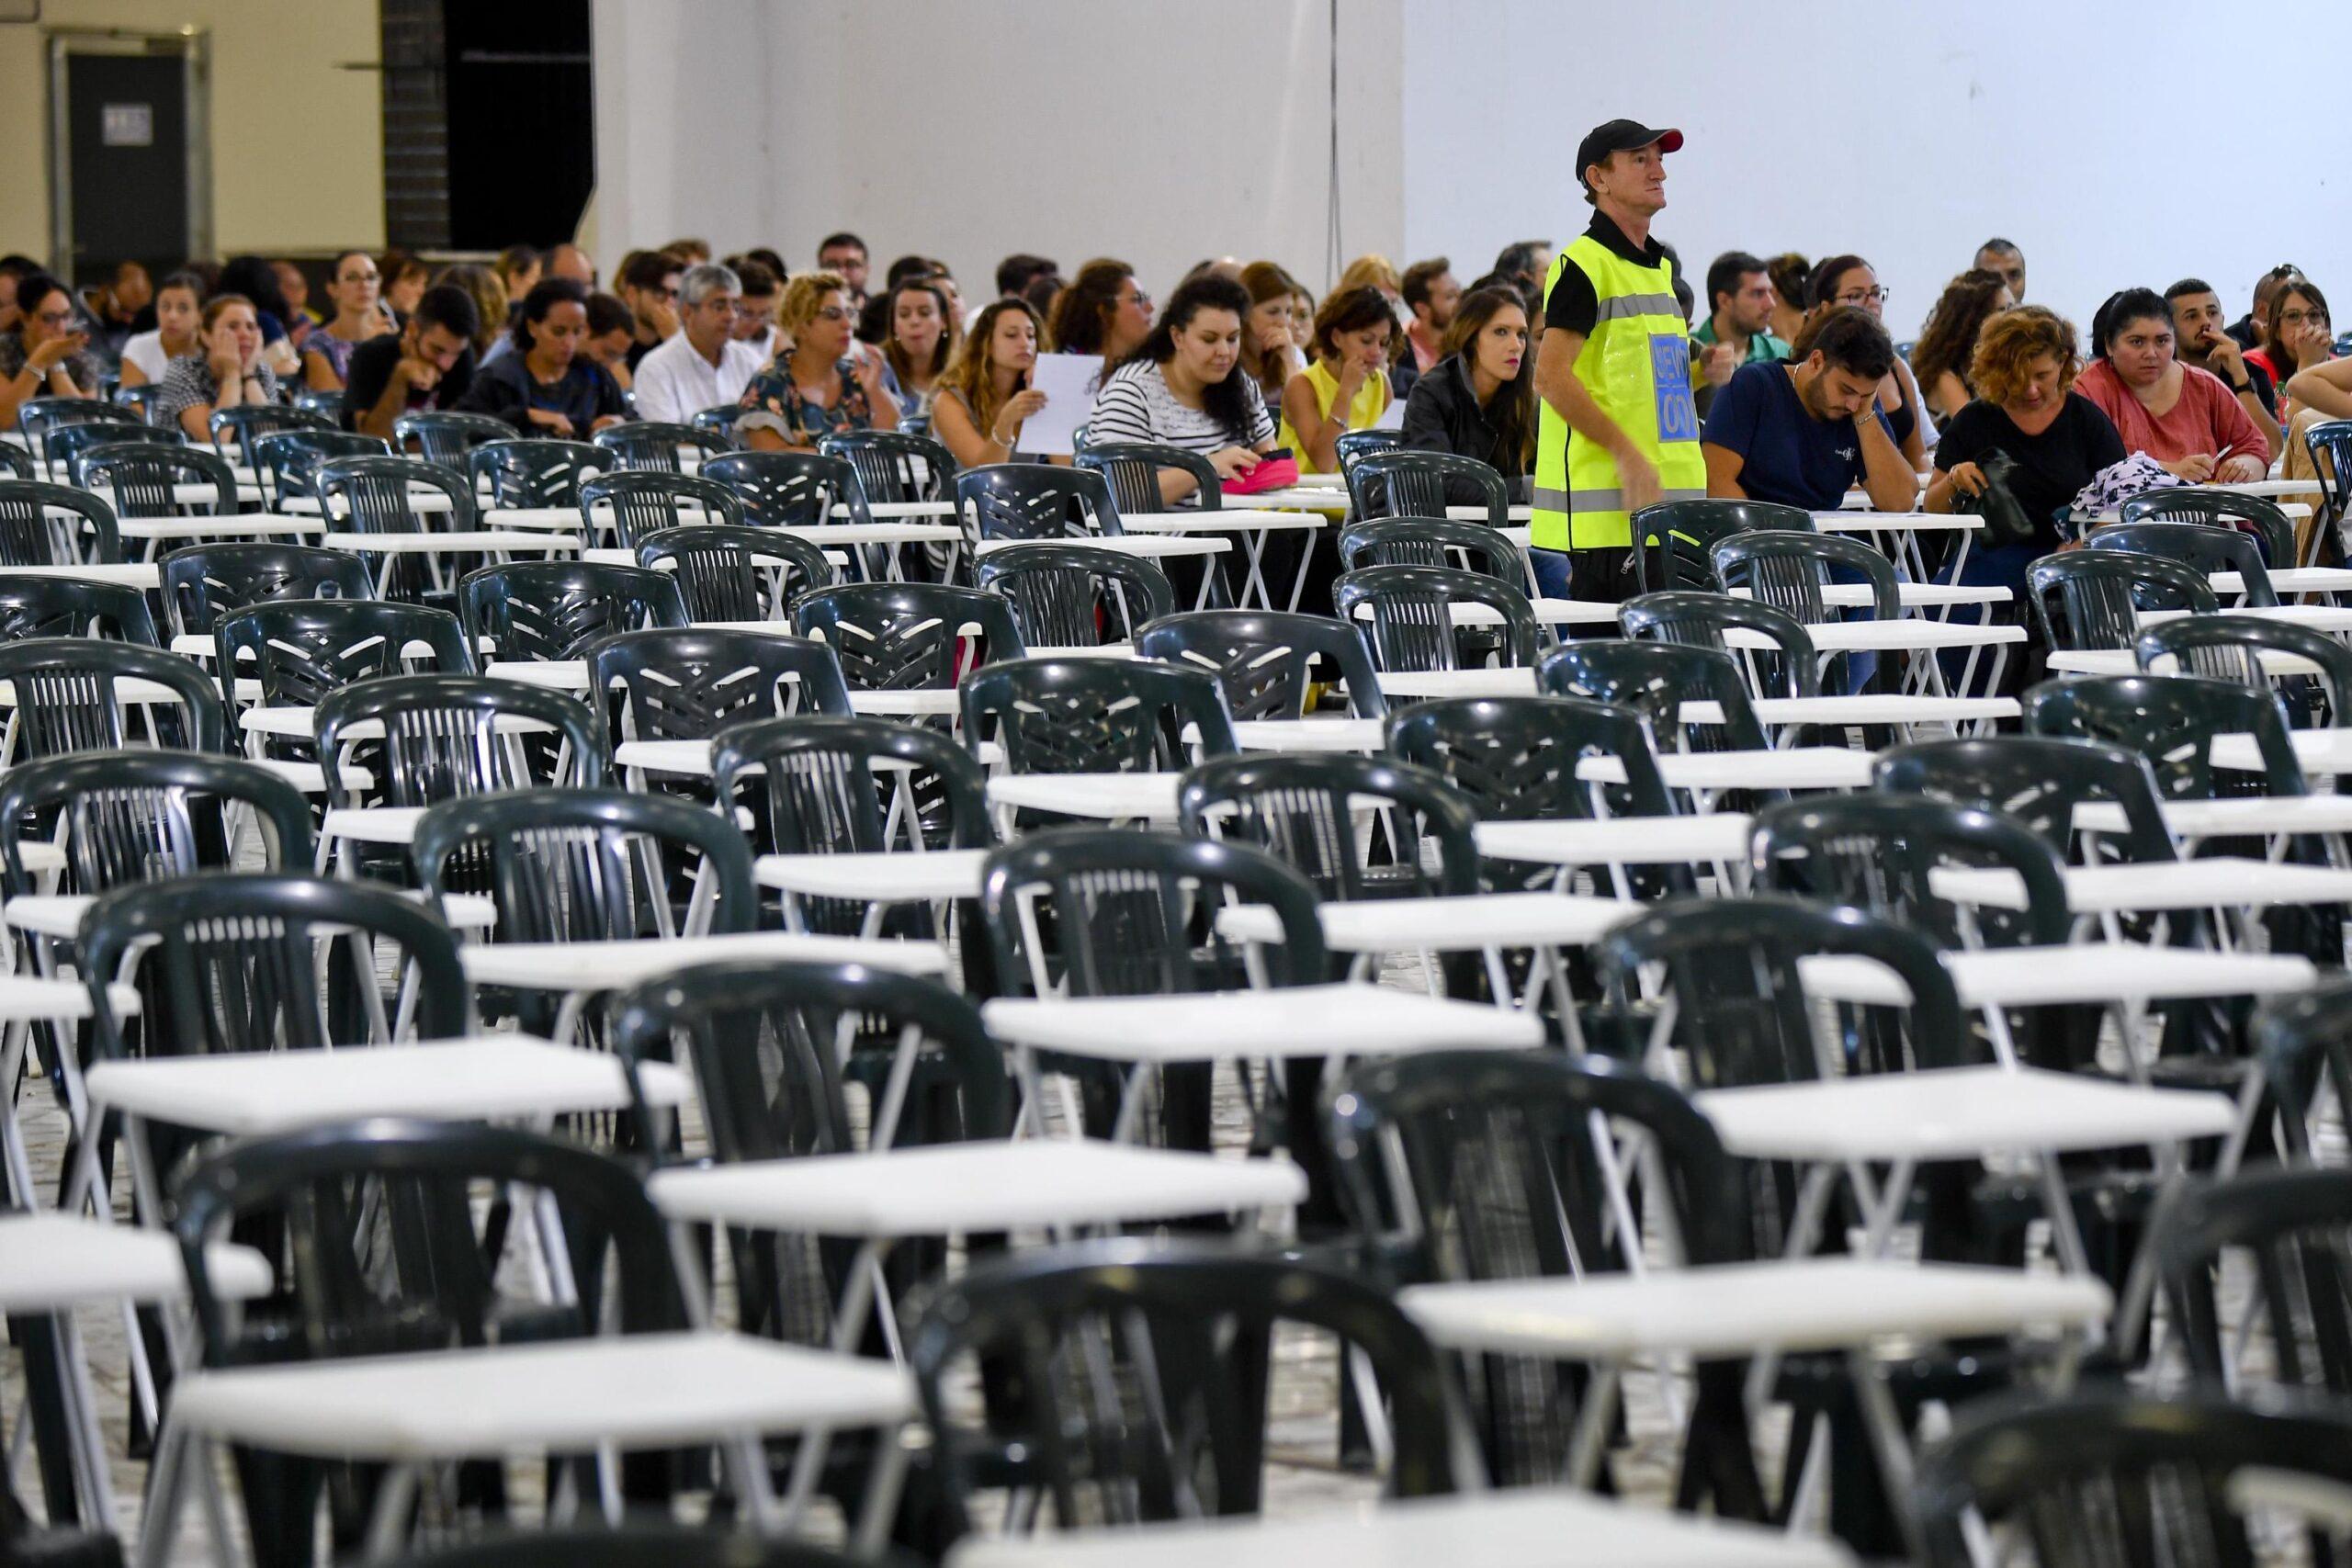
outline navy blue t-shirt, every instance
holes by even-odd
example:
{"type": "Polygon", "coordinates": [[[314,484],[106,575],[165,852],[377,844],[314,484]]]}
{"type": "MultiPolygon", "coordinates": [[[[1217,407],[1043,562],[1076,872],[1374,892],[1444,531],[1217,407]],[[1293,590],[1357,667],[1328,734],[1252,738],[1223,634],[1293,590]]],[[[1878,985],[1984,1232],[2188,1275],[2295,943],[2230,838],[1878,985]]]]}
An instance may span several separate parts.
{"type": "MultiPolygon", "coordinates": [[[[1743,366],[1715,396],[1704,425],[1703,441],[1741,456],[1745,463],[1736,480],[1750,499],[1816,511],[1837,511],[1849,488],[1866,472],[1859,434],[1851,419],[1816,420],[1805,411],[1785,363],[1760,362],[1743,366]]],[[[1884,414],[1874,414],[1886,428],[1884,414]]]]}

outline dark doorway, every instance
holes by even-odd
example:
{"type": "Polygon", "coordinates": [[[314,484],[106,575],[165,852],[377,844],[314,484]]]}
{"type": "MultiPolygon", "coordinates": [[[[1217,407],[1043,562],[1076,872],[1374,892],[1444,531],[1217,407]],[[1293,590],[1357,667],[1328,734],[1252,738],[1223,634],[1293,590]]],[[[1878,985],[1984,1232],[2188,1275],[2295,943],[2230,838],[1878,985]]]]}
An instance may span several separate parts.
{"type": "Polygon", "coordinates": [[[201,240],[194,172],[203,166],[201,147],[190,140],[198,126],[195,39],[177,38],[141,39],[55,37],[51,91],[62,96],[54,110],[59,130],[53,241],[55,264],[77,285],[105,282],[120,262],[136,259],[159,277],[196,252],[201,240]]]}
{"type": "Polygon", "coordinates": [[[532,0],[526,4],[445,4],[443,13],[447,61],[450,244],[460,249],[493,249],[518,242],[547,245],[572,238],[595,185],[590,0],[532,0]]]}

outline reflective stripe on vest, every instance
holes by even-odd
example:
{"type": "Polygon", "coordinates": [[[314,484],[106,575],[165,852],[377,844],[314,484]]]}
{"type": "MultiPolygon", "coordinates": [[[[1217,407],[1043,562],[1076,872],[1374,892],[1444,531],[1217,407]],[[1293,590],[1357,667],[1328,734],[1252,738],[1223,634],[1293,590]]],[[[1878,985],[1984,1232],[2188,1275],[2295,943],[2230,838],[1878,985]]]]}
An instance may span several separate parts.
{"type": "MultiPolygon", "coordinates": [[[[1705,472],[1690,383],[1687,325],[1672,292],[1670,262],[1649,266],[1623,259],[1588,235],[1579,237],[1556,257],[1545,280],[1545,298],[1566,266],[1579,266],[1590,280],[1599,304],[1595,321],[1574,367],[1584,388],[1658,469],[1663,500],[1704,496],[1705,472]]],[[[1539,432],[1532,490],[1531,545],[1546,549],[1631,547],[1632,527],[1616,464],[1607,450],[1573,431],[1549,402],[1539,400],[1539,432]]]]}

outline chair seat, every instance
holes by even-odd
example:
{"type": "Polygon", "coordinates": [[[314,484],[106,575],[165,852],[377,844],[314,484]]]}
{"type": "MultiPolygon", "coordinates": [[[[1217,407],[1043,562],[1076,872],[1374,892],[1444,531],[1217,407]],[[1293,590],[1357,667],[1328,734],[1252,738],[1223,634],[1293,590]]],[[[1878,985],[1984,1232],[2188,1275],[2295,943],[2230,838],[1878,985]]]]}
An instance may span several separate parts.
{"type": "MultiPolygon", "coordinates": [[[[169,1234],[49,1213],[0,1214],[0,1312],[30,1314],[64,1310],[83,1303],[123,1300],[150,1303],[179,1300],[186,1294],[187,1277],[179,1245],[169,1234]]],[[[267,1294],[274,1281],[267,1259],[249,1247],[223,1243],[207,1249],[213,1288],[226,1299],[250,1299],[267,1294]]]]}

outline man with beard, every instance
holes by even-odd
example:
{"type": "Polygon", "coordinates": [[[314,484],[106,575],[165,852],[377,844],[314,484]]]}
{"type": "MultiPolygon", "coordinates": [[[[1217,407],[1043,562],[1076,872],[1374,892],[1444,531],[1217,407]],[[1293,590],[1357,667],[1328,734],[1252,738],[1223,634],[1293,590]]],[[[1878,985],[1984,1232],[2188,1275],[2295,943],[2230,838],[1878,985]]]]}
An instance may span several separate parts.
{"type": "Polygon", "coordinates": [[[1695,367],[1701,373],[1693,387],[1697,410],[1702,420],[1709,414],[1715,395],[1745,364],[1781,362],[1790,356],[1790,344],[1769,331],[1775,297],[1764,262],[1752,254],[1736,251],[1718,256],[1708,270],[1705,279],[1710,313],[1691,333],[1695,367]]]}
{"type": "Polygon", "coordinates": [[[1859,307],[1839,307],[1824,318],[1804,361],[1746,364],[1736,371],[1717,397],[1702,442],[1710,496],[1782,503],[1812,512],[1837,510],[1851,484],[1862,483],[1876,512],[1908,513],[1916,501],[1917,480],[1893,437],[1884,415],[1871,408],[1880,381],[1888,374],[1894,355],[1891,340],[1877,321],[1859,307]]]}
{"type": "Polygon", "coordinates": [[[2266,369],[2246,360],[2245,352],[2224,323],[2224,311],[2216,291],[2201,278],[2185,278],[2167,288],[2165,297],[2173,315],[2177,356],[2182,363],[2211,373],[2227,384],[2245,411],[2271,443],[2273,451],[2280,450],[2280,428],[2276,416],[2276,390],[2266,369]]]}

